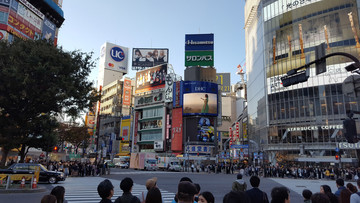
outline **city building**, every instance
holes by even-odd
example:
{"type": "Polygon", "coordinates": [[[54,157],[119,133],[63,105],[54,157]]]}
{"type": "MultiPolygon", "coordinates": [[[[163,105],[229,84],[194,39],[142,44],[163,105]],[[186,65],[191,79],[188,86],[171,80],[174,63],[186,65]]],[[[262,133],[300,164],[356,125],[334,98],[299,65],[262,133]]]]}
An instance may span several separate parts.
{"type": "Polygon", "coordinates": [[[359,110],[359,100],[345,95],[342,86],[344,79],[352,74],[344,68],[354,62],[346,57],[334,56],[326,59],[326,72],[317,73],[315,65],[310,66],[305,73],[309,75],[308,81],[287,87],[283,86],[281,79],[289,71],[315,60],[315,48],[323,42],[326,47],[326,54],[344,52],[359,58],[360,46],[358,37],[359,29],[359,1],[355,0],[290,0],[286,1],[276,0],[254,0],[245,2],[245,23],[247,82],[247,118],[249,142],[258,143],[258,151],[249,154],[256,159],[258,153],[264,153],[264,163],[279,164],[293,162],[309,165],[321,165],[322,163],[357,164],[355,149],[340,149],[337,144],[346,141],[343,135],[343,120],[347,118],[346,111],[351,110],[359,110]],[[340,153],[341,159],[335,160],[335,153],[340,153]]]}
{"type": "Polygon", "coordinates": [[[101,93],[101,97],[99,119],[99,151],[101,147],[102,157],[107,157],[111,159],[117,154],[121,152],[120,148],[123,144],[121,143],[129,143],[129,139],[122,139],[121,129],[122,119],[131,119],[127,117],[131,116],[131,110],[133,106],[134,100],[133,96],[134,92],[135,81],[131,79],[127,78],[123,78],[123,80],[116,80],[103,87],[101,93]]]}

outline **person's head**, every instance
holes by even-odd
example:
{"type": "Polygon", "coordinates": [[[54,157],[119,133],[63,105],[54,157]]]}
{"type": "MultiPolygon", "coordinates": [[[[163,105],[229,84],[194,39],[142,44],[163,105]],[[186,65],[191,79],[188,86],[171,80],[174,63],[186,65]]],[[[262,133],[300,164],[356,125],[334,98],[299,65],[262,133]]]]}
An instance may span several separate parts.
{"type": "Polygon", "coordinates": [[[228,193],[224,196],[223,201],[223,203],[239,203],[237,202],[246,203],[250,203],[250,199],[249,198],[244,192],[238,191],[232,191],[228,193]]]}
{"type": "Polygon", "coordinates": [[[208,94],[205,94],[205,98],[208,98],[208,94]]]}
{"type": "Polygon", "coordinates": [[[330,201],[329,197],[326,194],[322,193],[316,193],[312,195],[311,198],[311,203],[329,203],[330,201]]]}
{"type": "Polygon", "coordinates": [[[178,190],[177,195],[178,201],[186,202],[190,202],[192,203],[194,200],[195,195],[197,192],[196,186],[192,182],[186,181],[181,181],[178,185],[178,190]]]}
{"type": "Polygon", "coordinates": [[[160,190],[156,187],[152,187],[148,192],[146,196],[145,203],[162,203],[162,198],[160,190]]]}
{"type": "Polygon", "coordinates": [[[196,186],[197,192],[196,194],[199,195],[201,190],[200,184],[196,183],[193,184],[196,186]]]}
{"type": "Polygon", "coordinates": [[[259,187],[260,182],[260,178],[256,176],[252,176],[250,179],[250,183],[252,187],[259,187]]]}
{"type": "Polygon", "coordinates": [[[215,201],[215,199],[212,193],[207,191],[202,192],[199,196],[198,201],[200,203],[214,203],[215,201]]]}
{"type": "Polygon", "coordinates": [[[133,186],[133,180],[131,178],[127,177],[123,179],[120,184],[120,189],[124,191],[122,192],[131,192],[131,190],[133,186]]]}
{"type": "Polygon", "coordinates": [[[347,183],[346,185],[347,189],[351,190],[349,191],[353,193],[357,193],[358,191],[356,187],[356,186],[351,183],[347,183]]]}
{"type": "Polygon", "coordinates": [[[271,195],[272,199],[271,202],[274,203],[281,203],[290,202],[290,197],[289,193],[290,193],[289,189],[285,187],[274,187],[271,191],[271,195]]]}
{"type": "Polygon", "coordinates": [[[156,186],[157,181],[157,177],[153,177],[153,178],[147,180],[146,183],[146,189],[149,190],[152,188],[156,186]]]}
{"type": "Polygon", "coordinates": [[[153,56],[156,57],[158,56],[158,50],[155,49],[153,52],[153,56]]]}
{"type": "Polygon", "coordinates": [[[242,174],[238,173],[240,174],[237,174],[237,179],[242,179],[243,175],[242,177],[242,174]]]}
{"type": "Polygon", "coordinates": [[[336,180],[336,184],[338,188],[339,187],[344,186],[344,180],[341,178],[339,178],[336,180]]]}
{"type": "Polygon", "coordinates": [[[192,183],[192,180],[190,178],[186,177],[182,177],[179,182],[186,181],[188,181],[192,183]]]}
{"type": "Polygon", "coordinates": [[[343,203],[347,202],[350,202],[350,197],[352,193],[351,194],[350,190],[346,189],[342,189],[344,190],[341,190],[339,200],[339,202],[342,202],[340,203],[345,202],[343,203]]]}
{"type": "Polygon", "coordinates": [[[98,193],[101,198],[104,199],[109,199],[113,196],[114,192],[114,187],[111,182],[110,180],[106,179],[104,181],[100,182],[97,188],[98,193]]]}
{"type": "Polygon", "coordinates": [[[310,200],[311,196],[312,196],[312,192],[310,190],[306,189],[304,189],[302,193],[302,197],[303,196],[305,200],[310,200]]]}
{"type": "Polygon", "coordinates": [[[136,49],[135,51],[135,55],[139,56],[143,56],[142,55],[139,49],[136,49]]]}
{"type": "Polygon", "coordinates": [[[57,203],[57,200],[55,196],[53,195],[47,195],[43,196],[43,198],[41,199],[41,203],[57,203]]]}
{"type": "Polygon", "coordinates": [[[321,193],[325,194],[329,192],[330,193],[332,193],[332,191],[330,187],[331,186],[325,185],[321,185],[320,188],[320,193],[321,193]]]}
{"type": "Polygon", "coordinates": [[[51,192],[51,195],[54,195],[56,197],[57,201],[57,203],[62,203],[64,202],[65,188],[62,186],[57,186],[53,188],[51,192]]]}

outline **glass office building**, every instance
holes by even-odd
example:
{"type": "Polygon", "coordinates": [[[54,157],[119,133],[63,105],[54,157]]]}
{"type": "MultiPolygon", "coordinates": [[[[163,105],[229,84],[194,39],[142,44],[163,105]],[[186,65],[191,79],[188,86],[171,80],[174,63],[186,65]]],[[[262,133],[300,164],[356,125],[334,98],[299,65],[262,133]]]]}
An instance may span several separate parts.
{"type": "MultiPolygon", "coordinates": [[[[319,165],[330,162],[337,163],[335,156],[337,143],[346,141],[343,134],[343,120],[347,118],[346,110],[359,110],[359,99],[354,98],[343,94],[342,83],[346,78],[354,73],[347,72],[345,68],[354,61],[342,56],[329,57],[326,62],[326,72],[316,74],[315,65],[308,67],[309,78],[306,82],[284,88],[280,80],[288,71],[304,65],[308,62],[315,60],[315,47],[325,42],[326,54],[344,52],[359,58],[360,54],[359,33],[359,0],[255,0],[246,2],[245,12],[246,59],[248,94],[248,131],[249,141],[257,143],[259,151],[265,153],[264,162],[279,163],[294,162],[319,165]]],[[[347,149],[339,149],[342,163],[355,164],[357,160],[355,150],[347,149]]],[[[355,119],[360,116],[355,114],[355,119]]]]}

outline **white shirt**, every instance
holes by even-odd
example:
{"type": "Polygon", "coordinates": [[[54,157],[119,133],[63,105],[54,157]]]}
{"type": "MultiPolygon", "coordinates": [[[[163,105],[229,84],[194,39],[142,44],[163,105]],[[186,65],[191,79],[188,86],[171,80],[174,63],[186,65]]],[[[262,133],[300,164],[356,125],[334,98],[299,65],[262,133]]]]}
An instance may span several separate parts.
{"type": "Polygon", "coordinates": [[[360,203],[360,196],[356,193],[355,193],[351,195],[350,198],[350,203],[360,203]]]}

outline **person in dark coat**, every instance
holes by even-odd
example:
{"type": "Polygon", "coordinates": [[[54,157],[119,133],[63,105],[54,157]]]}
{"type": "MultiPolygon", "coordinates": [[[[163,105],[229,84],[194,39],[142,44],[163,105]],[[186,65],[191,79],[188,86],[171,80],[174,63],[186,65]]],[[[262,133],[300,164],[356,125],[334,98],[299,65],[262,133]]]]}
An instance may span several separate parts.
{"type": "Polygon", "coordinates": [[[245,192],[248,197],[250,198],[251,202],[262,203],[269,203],[269,201],[266,193],[262,191],[258,188],[260,183],[260,178],[256,176],[252,176],[250,179],[250,183],[253,188],[248,190],[245,192]]]}
{"type": "Polygon", "coordinates": [[[140,201],[138,197],[132,195],[131,193],[133,185],[133,181],[131,178],[127,177],[123,179],[120,184],[120,189],[123,190],[123,195],[119,197],[115,200],[115,203],[140,203],[140,201]]]}

